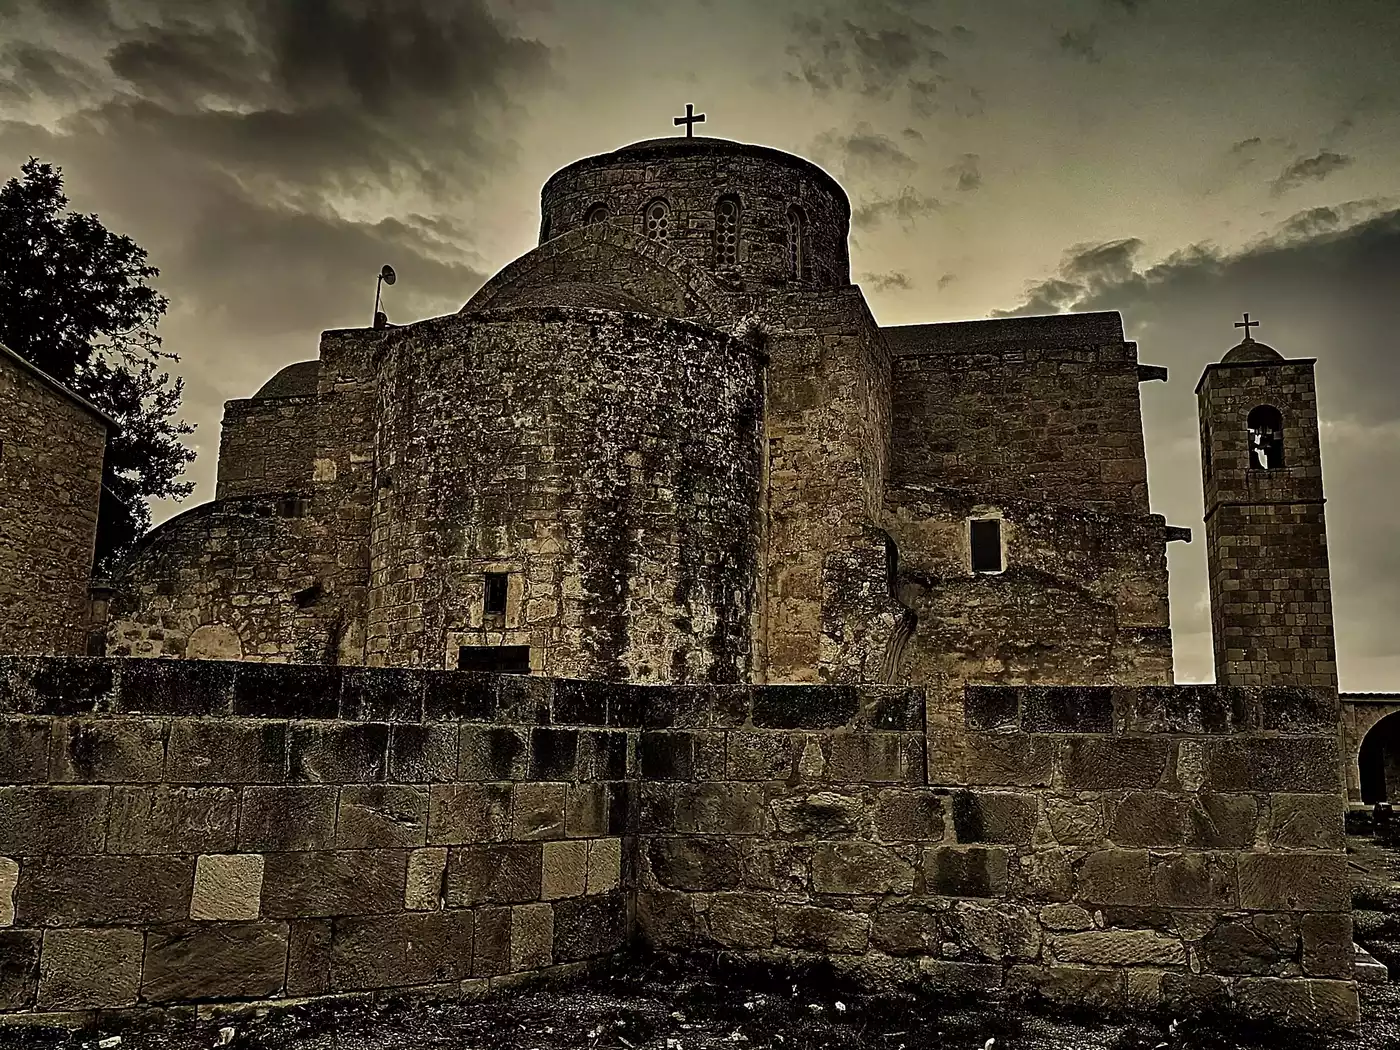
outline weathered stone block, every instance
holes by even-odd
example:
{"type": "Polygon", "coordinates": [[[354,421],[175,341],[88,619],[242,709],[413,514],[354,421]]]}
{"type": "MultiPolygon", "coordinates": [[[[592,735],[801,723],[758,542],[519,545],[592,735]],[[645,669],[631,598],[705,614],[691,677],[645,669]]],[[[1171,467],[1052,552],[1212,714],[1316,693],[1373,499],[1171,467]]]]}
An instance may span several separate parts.
{"type": "Polygon", "coordinates": [[[626,902],[622,893],[609,893],[596,896],[573,898],[556,902],[553,907],[553,958],[556,963],[575,962],[599,957],[621,949],[626,940],[626,902]]]}
{"type": "Polygon", "coordinates": [[[1187,817],[1188,825],[1186,845],[1211,849],[1250,849],[1254,846],[1258,816],[1258,802],[1252,795],[1230,795],[1201,792],[1192,797],[1187,817]]]}
{"type": "Polygon", "coordinates": [[[1098,850],[1087,855],[1076,874],[1075,899],[1099,905],[1148,905],[1154,900],[1152,884],[1149,877],[1148,854],[1145,850],[1098,850]]]}
{"type": "Polygon", "coordinates": [[[459,981],[471,975],[474,925],[472,911],[451,910],[370,918],[347,918],[336,921],[330,955],[331,987],[335,992],[413,986],[459,981]]]}
{"type": "Polygon", "coordinates": [[[64,657],[42,657],[32,658],[12,657],[9,674],[0,674],[0,696],[5,702],[5,710],[17,713],[72,715],[114,710],[118,694],[115,662],[111,660],[64,657]]]}
{"type": "Polygon", "coordinates": [[[1275,686],[1262,688],[1259,693],[1263,729],[1290,733],[1327,733],[1335,730],[1340,718],[1338,694],[1333,690],[1275,686]]]}
{"type": "Polygon", "coordinates": [[[182,716],[228,715],[232,709],[233,685],[238,664],[232,661],[188,659],[144,659],[121,661],[118,709],[127,714],[182,716]]]}
{"type": "Polygon", "coordinates": [[[264,998],[281,993],[285,982],[288,952],[288,931],[286,923],[266,922],[154,929],[148,932],[140,997],[149,1002],[174,1002],[206,998],[264,998]]]}
{"type": "Polygon", "coordinates": [[[752,693],[752,723],[755,727],[776,729],[821,728],[834,728],[850,724],[857,713],[858,699],[856,690],[849,686],[791,686],[777,685],[753,688],[752,693]]]}
{"type": "Polygon", "coordinates": [[[390,848],[411,848],[425,845],[429,793],[426,787],[374,784],[370,785],[346,785],[341,790],[335,844],[338,849],[390,848]]]}
{"type": "Polygon", "coordinates": [[[1081,931],[1093,929],[1093,919],[1089,912],[1078,905],[1062,903],[1056,903],[1043,906],[1038,913],[1039,922],[1048,930],[1061,931],[1081,931]]]}
{"type": "Polygon", "coordinates": [[[937,955],[941,941],[938,912],[929,909],[895,906],[881,907],[871,915],[871,944],[875,949],[894,955],[937,955]]]}
{"type": "Polygon", "coordinates": [[[912,734],[865,732],[835,733],[830,739],[830,748],[826,775],[833,783],[924,783],[924,771],[922,741],[912,734]]]}
{"type": "Polygon", "coordinates": [[[570,837],[591,837],[607,834],[609,830],[609,806],[612,788],[626,785],[616,785],[600,783],[568,785],[565,818],[565,832],[570,837]]]}
{"type": "Polygon", "coordinates": [[[1078,801],[1048,797],[1045,801],[1046,814],[1053,838],[1062,846],[1096,846],[1102,844],[1106,836],[1106,824],[1103,800],[1078,801]]]}
{"type": "Polygon", "coordinates": [[[662,886],[673,889],[702,892],[736,889],[741,885],[739,853],[734,843],[726,839],[713,837],[683,837],[657,836],[648,843],[647,854],[652,873],[662,886]]]}
{"type": "Polygon", "coordinates": [[[511,909],[511,972],[540,969],[552,965],[554,961],[553,950],[554,930],[553,926],[554,912],[551,904],[519,904],[511,909]]]}
{"type": "Polygon", "coordinates": [[[1105,790],[1132,788],[1148,789],[1158,786],[1166,770],[1169,753],[1168,741],[1134,738],[1107,738],[1087,737],[1069,739],[1066,744],[1062,760],[1064,787],[1070,791],[1105,790]]]}
{"type": "Polygon", "coordinates": [[[963,900],[955,903],[951,911],[945,915],[945,940],[961,951],[961,957],[994,960],[1019,959],[1035,959],[1041,955],[1042,934],[1032,910],[1003,901],[983,902],[963,900]]]}
{"type": "Polygon", "coordinates": [[[0,930],[0,1010],[9,1011],[24,1009],[34,1004],[39,980],[40,968],[41,932],[37,930],[0,930]]]}
{"type": "Polygon", "coordinates": [[[1170,733],[1215,734],[1244,731],[1254,727],[1257,720],[1256,705],[1252,704],[1245,690],[1214,685],[1142,686],[1133,691],[1134,709],[1129,727],[1139,732],[1170,733]]]}
{"type": "Polygon", "coordinates": [[[378,667],[345,667],[342,675],[339,718],[350,721],[422,723],[423,717],[424,673],[413,669],[378,667]]]}
{"type": "Polygon", "coordinates": [[[867,686],[860,687],[858,694],[859,709],[855,723],[856,728],[923,733],[924,728],[925,694],[921,687],[867,686]]]}
{"type": "Polygon", "coordinates": [[[638,891],[636,909],[638,931],[646,942],[653,947],[672,950],[679,950],[695,946],[698,940],[698,921],[694,905],[695,898],[689,893],[642,889],[638,891]]]}
{"type": "Polygon", "coordinates": [[[564,838],[567,797],[567,786],[561,783],[521,783],[514,786],[512,838],[523,841],[564,838]]]}
{"type": "Polygon", "coordinates": [[[13,855],[99,853],[104,849],[109,788],[97,786],[19,786],[0,788],[0,852],[13,855]]]}
{"type": "Polygon", "coordinates": [[[1126,979],[1124,970],[1060,965],[1019,965],[1011,968],[1006,975],[1007,988],[1020,992],[1037,992],[1053,1003],[1103,1009],[1121,1009],[1126,1001],[1126,979]]]}
{"type": "Polygon", "coordinates": [[[544,842],[542,857],[542,881],[541,896],[544,901],[584,895],[586,889],[588,860],[588,842],[584,840],[544,842]]]}
{"type": "Polygon", "coordinates": [[[781,946],[803,950],[836,954],[865,952],[868,946],[870,931],[870,917],[864,914],[810,906],[779,904],[775,909],[775,942],[781,946]]]}
{"type": "Polygon", "coordinates": [[[630,750],[629,733],[614,731],[583,732],[579,736],[579,748],[575,775],[578,780],[623,780],[630,775],[629,754],[630,750]]]}
{"type": "Polygon", "coordinates": [[[1046,738],[1021,734],[1004,736],[976,733],[967,738],[964,762],[966,782],[974,786],[982,785],[1015,787],[1048,786],[1051,780],[1055,752],[1053,743],[1046,738]]]}
{"type": "Polygon", "coordinates": [[[173,783],[243,784],[254,783],[282,783],[287,777],[287,723],[256,720],[215,720],[175,719],[171,720],[166,765],[166,779],[173,783]]]}
{"type": "Polygon", "coordinates": [[[621,881],[623,855],[622,850],[622,840],[618,838],[600,838],[587,841],[588,853],[587,864],[586,893],[590,895],[609,892],[618,888],[621,881]]]}
{"type": "Polygon", "coordinates": [[[238,836],[238,851],[261,852],[326,849],[334,844],[336,817],[339,789],[332,786],[250,786],[243,789],[238,836]]]}
{"type": "Polygon", "coordinates": [[[54,721],[50,749],[50,780],[61,783],[105,783],[157,782],[163,779],[166,742],[166,724],[160,720],[118,719],[63,719],[54,721]]]}
{"type": "Polygon", "coordinates": [[[732,893],[716,895],[710,899],[705,918],[710,939],[722,947],[742,949],[764,949],[772,947],[775,929],[774,900],[768,895],[732,893]]]}
{"type": "Polygon", "coordinates": [[[23,784],[40,782],[48,780],[50,724],[46,718],[15,718],[0,721],[0,784],[23,784]]]}
{"type": "Polygon", "coordinates": [[[1003,976],[1002,965],[991,963],[961,962],[930,958],[919,958],[918,963],[919,972],[932,988],[960,993],[990,991],[1001,988],[1003,976]]]}
{"type": "Polygon", "coordinates": [[[954,829],[958,843],[988,843],[1029,845],[1033,839],[1039,815],[1039,806],[1037,796],[987,792],[964,791],[955,792],[951,797],[954,829]]]}
{"type": "Polygon", "coordinates": [[[1021,728],[1023,732],[1074,733],[1111,733],[1113,729],[1113,691],[1110,687],[1066,686],[1036,687],[1021,687],[1021,728]]]}
{"type": "Polygon", "coordinates": [[[553,722],[562,725],[607,725],[606,709],[609,684],[557,678],[554,683],[552,702],[553,722]]]}
{"type": "Polygon", "coordinates": [[[1183,853],[1154,856],[1151,861],[1151,883],[1155,902],[1170,907],[1201,907],[1224,908],[1237,906],[1236,888],[1235,854],[1183,853]]]}
{"type": "Polygon", "coordinates": [[[524,780],[527,776],[529,763],[528,739],[524,731],[505,727],[486,727],[463,725],[460,729],[460,779],[468,781],[524,780]]]}
{"type": "Polygon", "coordinates": [[[390,729],[389,752],[389,781],[401,783],[441,783],[456,780],[458,772],[459,727],[455,725],[394,724],[390,729]]]}
{"type": "Polygon", "coordinates": [[[491,977],[509,973],[511,968],[511,907],[486,907],[475,909],[475,941],[472,973],[474,977],[491,977]]]}
{"type": "Polygon", "coordinates": [[[345,669],[337,666],[270,664],[243,662],[238,665],[233,690],[233,713],[245,717],[320,719],[335,719],[339,716],[341,680],[345,669]]]}
{"type": "Polygon", "coordinates": [[[324,725],[295,723],[290,726],[288,749],[288,781],[314,783],[370,783],[382,781],[387,778],[389,726],[384,723],[343,723],[324,725]]]}
{"type": "Polygon", "coordinates": [[[579,731],[575,729],[561,729],[549,727],[535,727],[530,732],[530,758],[528,775],[531,780],[542,781],[571,781],[576,780],[579,731]]]}
{"type": "Polygon", "coordinates": [[[1359,1003],[1355,982],[1341,981],[1249,977],[1240,979],[1235,985],[1235,999],[1241,1009],[1251,1015],[1277,1019],[1286,1018],[1325,1028],[1354,1028],[1359,1020],[1359,1003]]]}
{"type": "Polygon", "coordinates": [[[442,908],[443,887],[448,853],[447,848],[426,848],[413,850],[408,858],[405,892],[405,909],[412,911],[432,911],[442,908]]]}
{"type": "Polygon", "coordinates": [[[1304,973],[1312,977],[1354,979],[1355,961],[1352,916],[1344,913],[1303,914],[1299,921],[1302,945],[1302,961],[1304,973]]]}
{"type": "Polygon", "coordinates": [[[1203,967],[1210,973],[1232,975],[1267,975],[1278,971],[1282,965],[1292,961],[1297,953],[1297,934],[1291,923],[1281,924],[1266,916],[1236,916],[1221,919],[1200,942],[1199,953],[1203,967]]]}
{"type": "Polygon", "coordinates": [[[812,884],[815,892],[849,895],[909,894],[913,891],[914,867],[891,848],[869,843],[852,841],[848,842],[820,844],[814,852],[812,859],[812,884]]]}
{"type": "Polygon", "coordinates": [[[194,857],[46,856],[24,859],[15,898],[16,922],[26,926],[74,926],[178,922],[187,918],[195,864],[194,857]]]}
{"type": "Polygon", "coordinates": [[[424,716],[427,721],[457,722],[462,721],[489,721],[496,717],[498,710],[498,676],[479,672],[461,671],[434,671],[423,675],[423,694],[424,716]]]}
{"type": "Polygon", "coordinates": [[[1260,738],[1212,740],[1207,743],[1206,771],[1208,785],[1213,791],[1331,793],[1340,791],[1339,757],[1334,737],[1319,736],[1304,738],[1260,738]]]}
{"type": "Polygon", "coordinates": [[[865,804],[860,797],[833,791],[815,792],[777,796],[770,803],[771,825],[781,834],[817,839],[846,837],[858,834],[865,815],[865,804]]]}
{"type": "Polygon", "coordinates": [[[436,845],[458,845],[508,840],[511,836],[512,826],[511,810],[512,786],[508,783],[491,784],[450,784],[434,785],[429,788],[427,842],[436,845]]]}
{"type": "Polygon", "coordinates": [[[46,932],[40,959],[37,1007],[42,1010],[112,1009],[136,1004],[140,987],[145,936],[139,929],[109,928],[105,929],[57,929],[46,932]]]}
{"type": "Polygon", "coordinates": [[[943,797],[929,791],[886,789],[879,792],[873,814],[873,824],[876,837],[884,842],[915,841],[940,841],[944,834],[943,797]]]}
{"type": "Polygon", "coordinates": [[[1022,690],[1018,687],[988,686],[969,686],[964,689],[964,719],[967,729],[981,732],[1010,731],[1019,727],[1019,700],[1022,690]]]}
{"type": "Polygon", "coordinates": [[[1350,910],[1351,893],[1347,861],[1344,854],[1243,854],[1238,859],[1240,904],[1243,908],[1276,911],[1336,912],[1350,910]]]}
{"type": "Polygon", "coordinates": [[[14,905],[14,897],[19,875],[19,862],[11,858],[0,856],[0,927],[8,927],[13,925],[15,916],[14,905]]]}
{"type": "Polygon", "coordinates": [[[654,781],[691,780],[696,778],[696,734],[690,732],[670,731],[652,731],[643,735],[638,742],[640,774],[643,779],[654,781]]]}
{"type": "Polygon", "coordinates": [[[754,781],[786,780],[792,771],[794,762],[793,744],[794,738],[791,734],[736,730],[728,734],[727,775],[735,780],[754,781]]]}
{"type": "Polygon", "coordinates": [[[1322,849],[1337,850],[1345,848],[1346,839],[1343,824],[1343,803],[1339,795],[1300,795],[1274,794],[1270,800],[1269,844],[1273,848],[1322,849]]]}
{"type": "Polygon", "coordinates": [[[238,802],[235,790],[219,787],[120,786],[112,788],[108,816],[108,851],[114,853],[200,853],[229,851],[234,847],[237,829],[238,802]]]}
{"type": "Polygon", "coordinates": [[[926,848],[923,852],[923,868],[927,892],[942,896],[965,897],[990,897],[1004,895],[1008,884],[1008,858],[1006,849],[980,846],[949,846],[926,848]]]}
{"type": "Polygon", "coordinates": [[[1047,946],[1057,962],[1115,966],[1184,966],[1187,960],[1185,947],[1180,939],[1150,930],[1095,930],[1083,932],[1056,934],[1048,939],[1047,946]]]}
{"type": "Polygon", "coordinates": [[[474,847],[455,847],[450,850],[446,881],[446,899],[449,907],[468,907],[483,903],[515,903],[539,900],[542,888],[542,843],[512,843],[474,847]]]}
{"type": "Polygon", "coordinates": [[[406,879],[407,850],[360,850],[271,853],[266,855],[263,885],[263,914],[265,918],[314,918],[347,915],[373,915],[399,911],[404,906],[406,879]]]}
{"type": "Polygon", "coordinates": [[[286,994],[290,996],[308,996],[324,994],[330,990],[329,968],[333,925],[332,920],[303,920],[289,922],[289,942],[286,985],[286,994]]]}
{"type": "Polygon", "coordinates": [[[251,920],[259,918],[265,858],[260,854],[231,854],[227,855],[201,855],[197,859],[189,916],[193,920],[251,920]]]}
{"type": "Polygon", "coordinates": [[[1111,818],[1108,836],[1119,846],[1179,846],[1186,840],[1187,796],[1153,792],[1128,792],[1115,804],[1110,802],[1111,818]]]}

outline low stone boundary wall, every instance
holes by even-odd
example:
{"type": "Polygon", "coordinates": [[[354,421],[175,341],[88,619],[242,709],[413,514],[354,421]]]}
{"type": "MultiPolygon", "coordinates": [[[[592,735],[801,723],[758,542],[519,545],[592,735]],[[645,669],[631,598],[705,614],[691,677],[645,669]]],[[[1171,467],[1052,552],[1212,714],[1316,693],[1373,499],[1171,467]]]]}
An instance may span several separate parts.
{"type": "Polygon", "coordinates": [[[466,995],[536,974],[573,971],[639,937],[664,950],[715,950],[806,961],[819,956],[884,979],[1042,992],[1054,998],[1109,1007],[1151,1007],[1225,996],[1249,1011],[1337,1025],[1357,1019],[1335,694],[1205,687],[968,688],[959,764],[966,787],[928,784],[923,691],[888,687],[783,686],[659,687],[450,672],[131,659],[0,659],[0,1017],[419,990],[466,995]]]}

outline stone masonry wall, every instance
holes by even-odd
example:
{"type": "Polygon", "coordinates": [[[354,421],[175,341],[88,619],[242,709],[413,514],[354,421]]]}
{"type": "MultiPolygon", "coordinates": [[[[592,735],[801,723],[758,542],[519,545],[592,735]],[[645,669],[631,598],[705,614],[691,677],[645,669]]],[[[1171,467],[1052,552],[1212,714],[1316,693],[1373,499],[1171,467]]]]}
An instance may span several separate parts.
{"type": "Polygon", "coordinates": [[[988,497],[1017,497],[1080,505],[1090,509],[1140,515],[1148,513],[1146,462],[1140,408],[1136,343],[1128,342],[1114,345],[962,352],[941,351],[901,355],[894,361],[894,484],[946,485],[985,493],[988,497]]]}
{"type": "Polygon", "coordinates": [[[309,490],[320,422],[319,399],[316,395],[232,400],[225,403],[220,440],[216,499],[272,492],[309,490]]]}
{"type": "Polygon", "coordinates": [[[93,565],[101,478],[107,432],[105,423],[94,413],[26,370],[6,352],[0,352],[0,652],[75,653],[84,652],[88,587],[93,565]]]}
{"type": "Polygon", "coordinates": [[[0,661],[0,947],[0,1012],[35,1013],[157,1007],[212,999],[266,1001],[334,994],[467,994],[610,955],[635,935],[662,949],[739,952],[776,960],[824,959],[866,975],[992,991],[1034,991],[1081,1005],[1147,1007],[1225,997],[1248,1011],[1336,1025],[1357,1021],[1334,693],[1201,687],[969,689],[964,786],[931,786],[925,773],[922,690],[892,687],[650,686],[374,668],[287,667],[232,662],[13,658],[0,661]]]}

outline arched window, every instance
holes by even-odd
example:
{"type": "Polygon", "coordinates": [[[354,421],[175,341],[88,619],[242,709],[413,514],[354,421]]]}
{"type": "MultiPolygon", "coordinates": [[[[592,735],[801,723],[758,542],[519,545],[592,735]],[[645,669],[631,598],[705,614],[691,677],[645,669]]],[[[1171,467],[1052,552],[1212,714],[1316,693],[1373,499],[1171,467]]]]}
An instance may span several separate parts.
{"type": "Polygon", "coordinates": [[[789,278],[793,280],[803,280],[806,269],[806,218],[801,209],[794,204],[787,210],[787,241],[789,278]]]}
{"type": "Polygon", "coordinates": [[[671,231],[670,211],[668,204],[663,199],[656,199],[649,203],[644,210],[644,231],[647,238],[662,244],[669,243],[671,231]]]}
{"type": "Polygon", "coordinates": [[[717,202],[715,216],[715,263],[716,267],[737,265],[737,248],[739,235],[740,213],[738,199],[731,196],[724,196],[717,202]]]}
{"type": "Polygon", "coordinates": [[[1251,410],[1247,418],[1247,426],[1249,437],[1249,462],[1251,469],[1277,469],[1285,466],[1284,453],[1283,424],[1280,410],[1268,405],[1260,405],[1251,410]]]}
{"type": "Polygon", "coordinates": [[[585,225],[592,225],[608,221],[608,210],[605,204],[600,203],[594,205],[588,210],[585,220],[585,225]]]}

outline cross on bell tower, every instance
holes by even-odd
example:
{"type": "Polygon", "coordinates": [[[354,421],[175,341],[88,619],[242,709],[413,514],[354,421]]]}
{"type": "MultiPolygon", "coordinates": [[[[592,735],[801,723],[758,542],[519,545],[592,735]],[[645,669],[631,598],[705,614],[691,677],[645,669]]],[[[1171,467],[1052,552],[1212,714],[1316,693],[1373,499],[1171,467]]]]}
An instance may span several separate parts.
{"type": "Polygon", "coordinates": [[[686,137],[693,137],[693,125],[696,123],[704,122],[706,118],[704,113],[696,114],[693,113],[693,104],[687,102],[685,116],[672,118],[674,125],[679,126],[683,124],[686,126],[686,137]]]}
{"type": "Polygon", "coordinates": [[[1243,313],[1243,321],[1234,323],[1235,328],[1245,328],[1244,337],[1244,342],[1252,342],[1252,336],[1249,328],[1259,326],[1260,322],[1256,321],[1250,321],[1250,316],[1248,312],[1243,313]]]}

